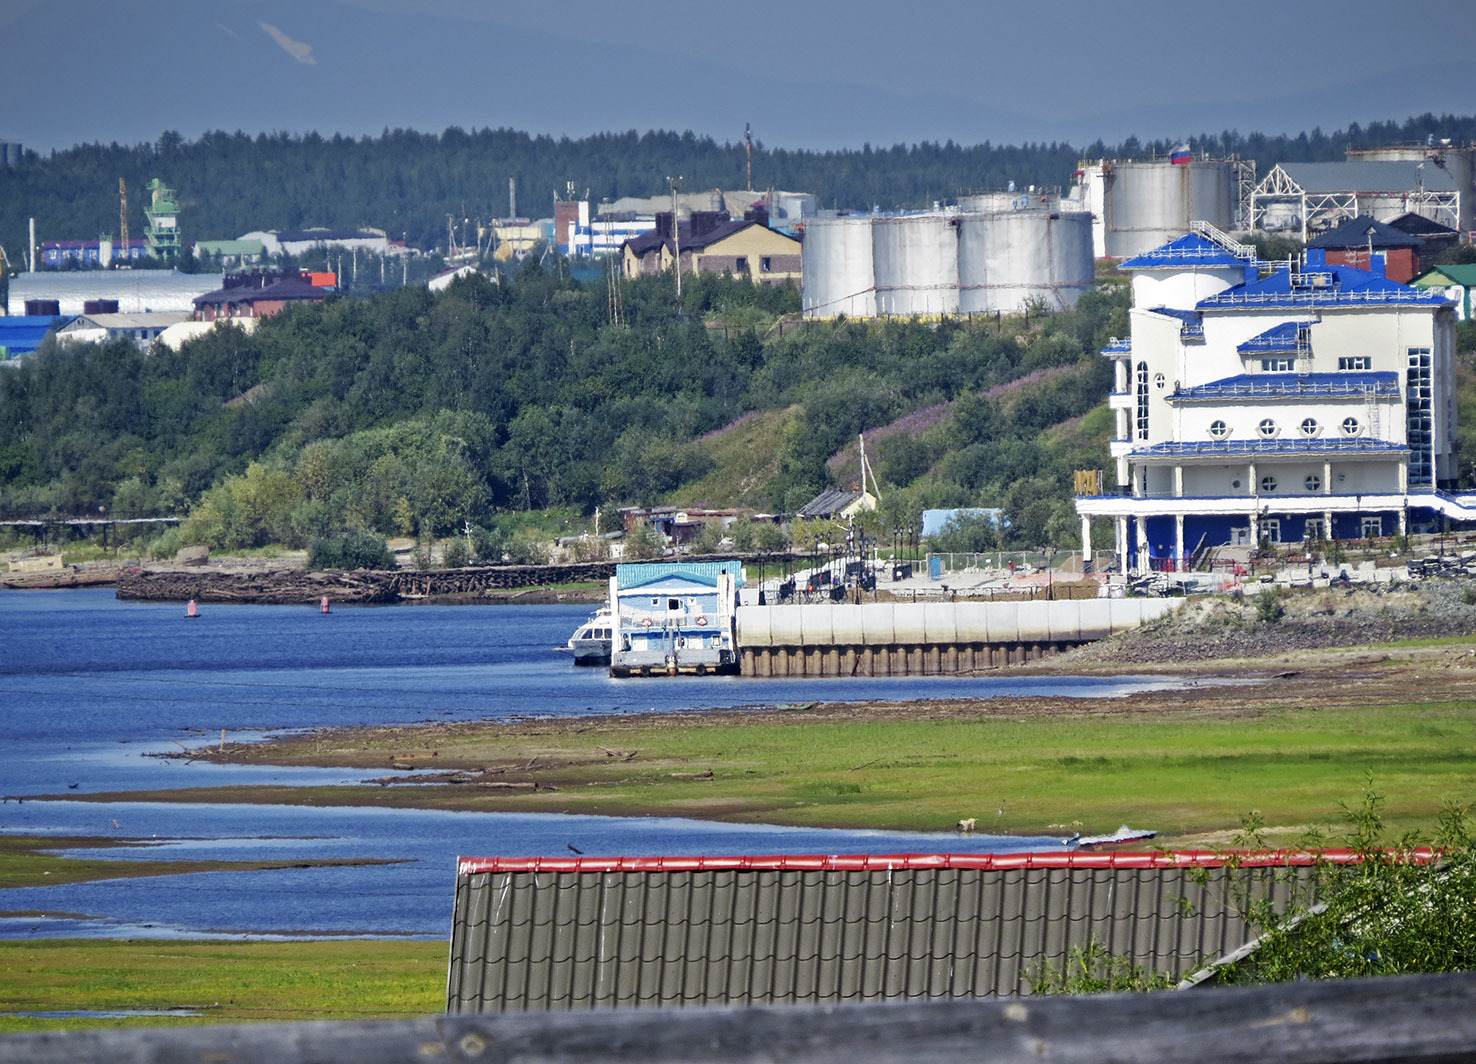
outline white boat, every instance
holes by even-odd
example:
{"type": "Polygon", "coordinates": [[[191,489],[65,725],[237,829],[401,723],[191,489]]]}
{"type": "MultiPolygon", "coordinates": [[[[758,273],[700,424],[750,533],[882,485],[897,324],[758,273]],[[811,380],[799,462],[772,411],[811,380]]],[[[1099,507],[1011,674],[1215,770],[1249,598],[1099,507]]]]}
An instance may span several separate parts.
{"type": "Polygon", "coordinates": [[[1110,834],[1088,836],[1076,835],[1062,841],[1066,846],[1089,848],[1099,845],[1111,844],[1155,838],[1157,832],[1153,830],[1135,829],[1123,824],[1118,830],[1110,834]]]}
{"type": "Polygon", "coordinates": [[[611,659],[613,616],[608,606],[602,606],[575,630],[561,650],[571,654],[575,665],[597,665],[608,664],[611,659]]]}

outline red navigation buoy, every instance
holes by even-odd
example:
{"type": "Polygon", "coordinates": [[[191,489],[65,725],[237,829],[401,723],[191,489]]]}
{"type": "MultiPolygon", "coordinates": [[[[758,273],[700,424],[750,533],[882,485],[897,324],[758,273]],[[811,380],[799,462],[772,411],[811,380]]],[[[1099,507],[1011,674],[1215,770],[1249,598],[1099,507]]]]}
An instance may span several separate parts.
{"type": "Polygon", "coordinates": [[[188,601],[186,614],[187,618],[197,618],[199,615],[196,600],[192,599],[188,601]]]}
{"type": "Polygon", "coordinates": [[[322,597],[320,611],[323,614],[330,614],[330,602],[329,597],[325,595],[322,597]]]}

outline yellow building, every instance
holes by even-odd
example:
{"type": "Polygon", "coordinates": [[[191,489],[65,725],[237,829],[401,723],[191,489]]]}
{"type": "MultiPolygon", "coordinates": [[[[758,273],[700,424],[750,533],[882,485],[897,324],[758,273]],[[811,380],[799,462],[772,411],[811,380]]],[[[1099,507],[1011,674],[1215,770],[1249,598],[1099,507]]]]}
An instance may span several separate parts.
{"type": "Polygon", "coordinates": [[[628,278],[670,271],[679,252],[683,273],[719,273],[761,284],[799,283],[801,278],[801,241],[769,227],[761,212],[736,222],[724,211],[693,211],[690,220],[681,222],[673,239],[670,211],[656,215],[656,228],[626,242],[622,249],[623,268],[628,278]]]}

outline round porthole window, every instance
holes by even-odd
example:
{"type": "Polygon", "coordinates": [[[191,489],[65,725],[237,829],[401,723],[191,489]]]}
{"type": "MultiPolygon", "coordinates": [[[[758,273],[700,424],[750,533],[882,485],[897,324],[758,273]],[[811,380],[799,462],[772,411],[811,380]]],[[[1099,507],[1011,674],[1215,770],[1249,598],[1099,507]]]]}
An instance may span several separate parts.
{"type": "Polygon", "coordinates": [[[1162,389],[1165,385],[1166,379],[1164,374],[1160,372],[1155,375],[1154,381],[1155,385],[1158,389],[1162,389]]]}
{"type": "Polygon", "coordinates": [[[1258,427],[1258,431],[1261,436],[1265,438],[1270,438],[1276,436],[1278,432],[1278,427],[1276,422],[1270,418],[1265,418],[1260,421],[1258,427]]]}
{"type": "Polygon", "coordinates": [[[1341,424],[1341,430],[1345,436],[1354,436],[1358,435],[1361,429],[1361,425],[1356,417],[1349,416],[1344,419],[1341,424]]]}
{"type": "Polygon", "coordinates": [[[1277,489],[1278,483],[1275,477],[1271,475],[1266,475],[1261,478],[1260,483],[1260,490],[1264,493],[1272,493],[1277,489]]]}
{"type": "Polygon", "coordinates": [[[1307,476],[1305,481],[1306,491],[1315,493],[1321,489],[1321,477],[1315,474],[1307,476]]]}
{"type": "Polygon", "coordinates": [[[1229,429],[1227,423],[1223,420],[1216,418],[1209,427],[1209,433],[1212,438],[1217,440],[1223,439],[1228,435],[1229,429]]]}
{"type": "Polygon", "coordinates": [[[1242,484],[1241,480],[1237,479],[1233,479],[1231,482],[1231,489],[1237,490],[1241,488],[1242,484]]]}
{"type": "Polygon", "coordinates": [[[1308,417],[1303,419],[1300,425],[1300,430],[1303,435],[1307,437],[1312,437],[1318,434],[1319,426],[1315,418],[1308,417]]]}

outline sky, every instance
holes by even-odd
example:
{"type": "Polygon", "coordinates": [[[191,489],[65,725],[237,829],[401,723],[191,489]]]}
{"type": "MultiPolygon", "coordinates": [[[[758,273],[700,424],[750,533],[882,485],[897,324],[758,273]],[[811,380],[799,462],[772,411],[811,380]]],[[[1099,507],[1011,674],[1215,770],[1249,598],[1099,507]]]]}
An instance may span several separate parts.
{"type": "Polygon", "coordinates": [[[369,135],[389,129],[508,128],[571,138],[604,131],[687,130],[737,144],[750,124],[757,142],[772,147],[828,149],[936,141],[1011,143],[1176,138],[1228,129],[1286,134],[1439,113],[1476,114],[1476,20],[1461,0],[1243,1],[1215,4],[1184,0],[1059,0],[1051,5],[989,0],[759,0],[721,5],[677,0],[132,0],[0,0],[0,71],[8,91],[0,115],[0,138],[43,152],[89,142],[152,143],[167,129],[192,139],[209,130],[369,135]]]}

